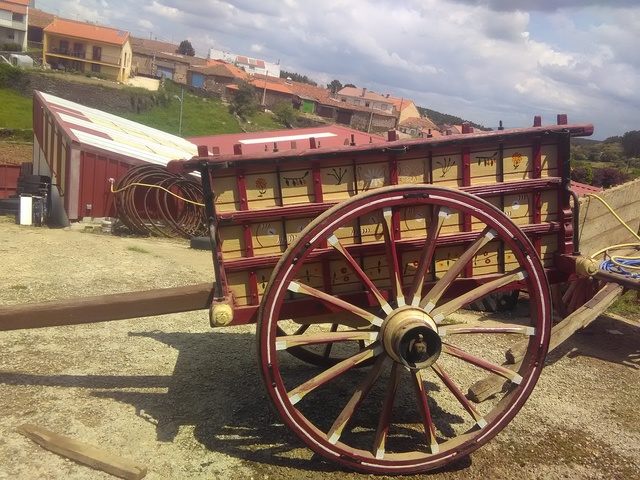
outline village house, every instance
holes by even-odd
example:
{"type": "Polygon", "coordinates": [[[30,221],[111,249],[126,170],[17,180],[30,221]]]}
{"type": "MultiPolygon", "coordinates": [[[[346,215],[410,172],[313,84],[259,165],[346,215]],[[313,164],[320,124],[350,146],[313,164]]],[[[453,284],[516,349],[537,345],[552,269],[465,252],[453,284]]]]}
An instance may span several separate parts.
{"type": "Polygon", "coordinates": [[[337,91],[336,99],[341,102],[374,110],[378,110],[387,113],[393,113],[394,107],[394,102],[388,97],[390,95],[384,96],[374,92],[367,91],[367,88],[345,87],[338,92],[337,91]]]}
{"type": "Polygon", "coordinates": [[[51,24],[44,28],[43,49],[43,65],[48,65],[52,68],[85,73],[93,73],[115,81],[124,82],[129,78],[131,72],[132,56],[132,48],[129,33],[121,30],[56,17],[51,24]]]}
{"type": "Polygon", "coordinates": [[[199,66],[206,65],[206,59],[177,53],[179,46],[171,43],[154,40],[131,37],[132,48],[133,52],[132,73],[135,75],[141,75],[158,78],[165,78],[183,84],[188,84],[189,73],[192,66],[199,66]]]}
{"type": "Polygon", "coordinates": [[[44,35],[44,28],[51,24],[56,17],[54,15],[35,8],[30,8],[28,18],[28,31],[27,35],[29,45],[36,47],[42,47],[44,35]]]}
{"type": "Polygon", "coordinates": [[[29,0],[0,0],[0,50],[3,44],[15,44],[19,45],[22,51],[27,49],[28,12],[29,8],[29,0]]]}
{"type": "Polygon", "coordinates": [[[258,59],[226,52],[212,48],[209,52],[208,59],[213,60],[221,60],[225,62],[236,66],[242,69],[249,75],[259,74],[279,78],[281,72],[279,63],[273,63],[258,59]]]}

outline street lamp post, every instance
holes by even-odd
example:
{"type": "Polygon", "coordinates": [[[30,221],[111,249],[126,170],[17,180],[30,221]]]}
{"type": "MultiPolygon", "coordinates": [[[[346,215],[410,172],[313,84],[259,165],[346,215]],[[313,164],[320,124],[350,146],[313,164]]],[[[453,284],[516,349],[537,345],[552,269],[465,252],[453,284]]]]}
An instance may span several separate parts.
{"type": "Polygon", "coordinates": [[[183,113],[183,105],[184,89],[181,89],[181,93],[180,97],[174,94],[174,98],[177,99],[180,103],[180,108],[179,127],[179,136],[181,136],[182,121],[183,113]]]}

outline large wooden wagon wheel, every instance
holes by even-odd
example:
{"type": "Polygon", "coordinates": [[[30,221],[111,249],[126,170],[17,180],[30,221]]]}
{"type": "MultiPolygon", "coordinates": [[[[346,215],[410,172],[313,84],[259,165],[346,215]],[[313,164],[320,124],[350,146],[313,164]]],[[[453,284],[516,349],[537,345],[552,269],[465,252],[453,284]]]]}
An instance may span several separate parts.
{"type": "Polygon", "coordinates": [[[263,299],[259,315],[258,336],[261,372],[267,391],[282,420],[316,453],[354,469],[374,473],[414,473],[440,467],[479,448],[507,425],[528,398],[541,371],[548,344],[551,314],[549,287],[539,258],[525,234],[499,210],[479,198],[454,190],[421,185],[386,187],[358,195],[331,209],[311,223],[289,247],[274,270],[263,299]],[[528,289],[531,317],[518,320],[466,320],[454,313],[463,306],[497,290],[528,289]],[[361,293],[324,292],[307,273],[325,264],[324,272],[348,270],[357,280],[361,293]],[[463,392],[489,371],[511,381],[505,392],[479,405],[472,405],[463,392]],[[346,348],[343,360],[325,368],[313,367],[286,353],[288,348],[330,345],[336,351],[346,348]],[[398,239],[396,216],[409,212],[424,212],[424,228],[417,239],[398,239]],[[529,339],[524,362],[512,369],[501,366],[505,349],[521,339],[529,339]],[[489,250],[510,260],[492,274],[473,274],[478,262],[489,250]],[[300,308],[307,314],[309,308],[334,312],[328,320],[300,330],[300,308]],[[458,253],[443,259],[443,251],[458,253]],[[462,231],[461,225],[473,226],[471,231],[462,231]],[[369,367],[354,368],[369,361],[369,367]]]}

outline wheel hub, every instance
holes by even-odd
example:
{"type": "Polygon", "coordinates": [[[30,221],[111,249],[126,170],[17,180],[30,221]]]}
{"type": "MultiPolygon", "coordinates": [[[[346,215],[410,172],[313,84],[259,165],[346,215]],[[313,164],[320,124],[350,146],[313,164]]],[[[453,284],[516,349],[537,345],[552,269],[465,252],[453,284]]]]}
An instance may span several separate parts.
{"type": "Polygon", "coordinates": [[[423,369],[436,362],[440,354],[442,345],[436,324],[432,318],[420,308],[405,306],[397,309],[390,313],[382,325],[381,330],[382,341],[385,349],[389,356],[395,361],[402,364],[411,369],[423,369]]]}

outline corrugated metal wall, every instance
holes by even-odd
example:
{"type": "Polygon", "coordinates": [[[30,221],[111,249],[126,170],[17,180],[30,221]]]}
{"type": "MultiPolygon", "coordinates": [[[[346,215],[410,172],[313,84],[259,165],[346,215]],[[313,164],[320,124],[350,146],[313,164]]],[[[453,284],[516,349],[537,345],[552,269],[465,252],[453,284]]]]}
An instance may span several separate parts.
{"type": "Polygon", "coordinates": [[[113,195],[110,190],[109,178],[113,178],[117,180],[132,167],[130,164],[107,157],[84,151],[80,153],[80,164],[79,209],[78,213],[79,217],[108,217],[115,216],[115,211],[113,203],[113,195]]]}
{"type": "Polygon", "coordinates": [[[16,194],[18,177],[20,176],[21,169],[21,165],[7,164],[0,164],[0,199],[8,198],[16,194]]]}

